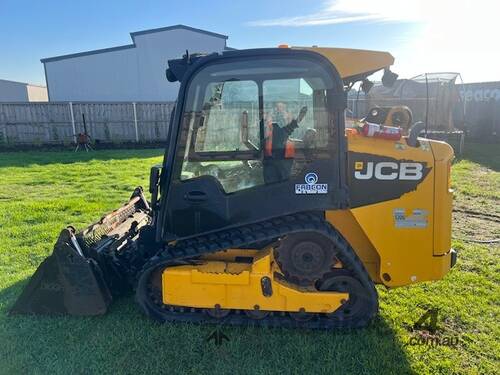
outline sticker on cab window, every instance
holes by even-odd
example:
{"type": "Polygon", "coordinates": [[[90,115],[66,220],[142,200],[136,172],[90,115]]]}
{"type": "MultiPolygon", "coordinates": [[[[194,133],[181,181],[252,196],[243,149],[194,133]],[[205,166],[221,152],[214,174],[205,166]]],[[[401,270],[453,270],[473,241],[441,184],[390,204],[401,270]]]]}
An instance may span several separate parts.
{"type": "Polygon", "coordinates": [[[328,194],[328,184],[322,183],[318,183],[319,178],[316,173],[311,172],[306,174],[304,179],[306,183],[302,184],[295,184],[295,194],[328,194]]]}

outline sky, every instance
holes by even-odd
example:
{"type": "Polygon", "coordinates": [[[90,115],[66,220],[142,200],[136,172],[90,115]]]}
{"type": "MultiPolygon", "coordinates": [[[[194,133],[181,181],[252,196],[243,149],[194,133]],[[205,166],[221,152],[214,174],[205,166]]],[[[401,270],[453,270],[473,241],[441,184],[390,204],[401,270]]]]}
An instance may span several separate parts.
{"type": "Polygon", "coordinates": [[[42,58],[132,43],[129,32],[178,24],[182,24],[228,35],[228,46],[236,48],[274,47],[278,45],[340,47],[390,51],[397,61],[392,69],[406,79],[426,72],[447,71],[460,72],[465,82],[475,82],[500,80],[500,49],[497,44],[500,34],[500,1],[490,0],[259,0],[243,1],[237,0],[183,1],[93,0],[80,1],[72,0],[0,0],[0,78],[45,85],[42,58]]]}

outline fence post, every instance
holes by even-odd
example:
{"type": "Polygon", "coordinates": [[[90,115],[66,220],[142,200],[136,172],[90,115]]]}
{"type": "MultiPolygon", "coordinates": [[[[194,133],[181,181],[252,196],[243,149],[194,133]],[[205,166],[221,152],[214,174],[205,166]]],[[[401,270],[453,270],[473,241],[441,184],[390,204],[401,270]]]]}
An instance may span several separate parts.
{"type": "Polygon", "coordinates": [[[70,111],[71,119],[72,126],[73,138],[75,144],[77,143],[75,121],[74,119],[73,104],[72,102],[69,102],[70,111]]]}
{"type": "Polygon", "coordinates": [[[3,143],[8,144],[7,132],[7,128],[6,124],[1,124],[2,129],[3,128],[0,132],[0,141],[3,141],[3,143]]]}
{"type": "Polygon", "coordinates": [[[137,120],[137,119],[136,102],[131,103],[133,104],[134,121],[135,129],[135,134],[136,142],[139,143],[138,123],[137,120]]]}

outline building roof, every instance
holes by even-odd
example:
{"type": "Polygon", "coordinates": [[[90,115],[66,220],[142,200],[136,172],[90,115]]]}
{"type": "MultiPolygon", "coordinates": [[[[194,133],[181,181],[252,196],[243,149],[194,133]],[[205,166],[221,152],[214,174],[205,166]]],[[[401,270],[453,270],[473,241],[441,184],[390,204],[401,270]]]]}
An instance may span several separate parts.
{"type": "Polygon", "coordinates": [[[160,28],[150,29],[139,31],[129,33],[133,42],[132,44],[88,51],[77,53],[63,55],[52,57],[44,58],[40,60],[43,63],[62,60],[91,55],[104,53],[128,49],[136,47],[135,41],[135,37],[137,36],[172,30],[186,30],[219,38],[227,40],[229,36],[209,31],[191,27],[186,25],[178,24],[179,25],[174,25],[160,28]]]}
{"type": "Polygon", "coordinates": [[[169,26],[160,28],[150,29],[134,32],[130,33],[132,39],[135,43],[135,36],[154,33],[178,29],[182,29],[212,36],[228,40],[228,36],[221,34],[201,29],[191,27],[185,25],[179,24],[177,25],[169,26]]]}
{"type": "Polygon", "coordinates": [[[0,81],[10,83],[19,84],[27,86],[33,86],[38,87],[45,88],[47,87],[42,85],[30,83],[25,82],[15,81],[11,80],[3,79],[0,78],[0,81]]]}

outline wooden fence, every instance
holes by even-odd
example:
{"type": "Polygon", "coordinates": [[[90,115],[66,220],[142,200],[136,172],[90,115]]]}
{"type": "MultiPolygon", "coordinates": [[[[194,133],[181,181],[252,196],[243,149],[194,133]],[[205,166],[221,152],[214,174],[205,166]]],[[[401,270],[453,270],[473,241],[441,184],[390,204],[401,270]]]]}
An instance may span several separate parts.
{"type": "Polygon", "coordinates": [[[85,118],[86,132],[94,142],[109,143],[122,143],[126,142],[147,143],[162,141],[166,140],[168,124],[174,103],[164,102],[140,102],[136,103],[126,102],[112,103],[108,102],[92,103],[54,102],[50,103],[0,103],[0,147],[4,145],[29,144],[37,145],[54,144],[67,144],[75,142],[76,135],[85,132],[83,119],[85,118]]]}

